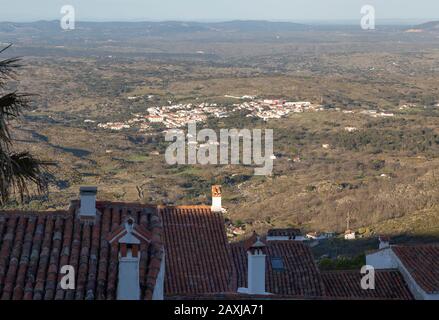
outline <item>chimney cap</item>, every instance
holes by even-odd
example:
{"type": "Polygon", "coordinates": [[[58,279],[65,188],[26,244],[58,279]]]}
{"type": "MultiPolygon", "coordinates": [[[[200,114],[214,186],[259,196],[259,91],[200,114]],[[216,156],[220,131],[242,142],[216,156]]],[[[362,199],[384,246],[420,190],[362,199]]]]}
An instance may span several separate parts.
{"type": "Polygon", "coordinates": [[[252,251],[252,252],[256,250],[265,250],[266,246],[266,245],[260,236],[254,231],[252,236],[245,242],[245,249],[248,251],[252,251]]]}
{"type": "Polygon", "coordinates": [[[265,243],[259,238],[261,237],[258,237],[256,241],[251,247],[252,248],[262,248],[266,247],[265,243]]]}
{"type": "Polygon", "coordinates": [[[380,235],[379,237],[379,241],[382,242],[390,242],[390,237],[385,235],[380,235]]]}
{"type": "Polygon", "coordinates": [[[97,192],[97,187],[95,186],[81,186],[80,189],[80,193],[82,194],[86,193],[87,194],[96,194],[97,192]]]}
{"type": "Polygon", "coordinates": [[[213,185],[212,188],[212,196],[215,197],[221,197],[222,192],[221,191],[221,185],[213,185]]]}

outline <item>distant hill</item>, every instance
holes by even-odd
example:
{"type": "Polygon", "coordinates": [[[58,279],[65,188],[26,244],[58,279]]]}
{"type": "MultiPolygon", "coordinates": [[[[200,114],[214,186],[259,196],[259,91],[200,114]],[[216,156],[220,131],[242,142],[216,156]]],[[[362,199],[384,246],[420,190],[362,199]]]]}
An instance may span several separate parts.
{"type": "Polygon", "coordinates": [[[231,21],[227,22],[217,23],[210,24],[210,27],[214,26],[214,27],[225,30],[229,31],[250,32],[280,32],[304,30],[309,29],[307,25],[295,23],[287,22],[280,22],[258,21],[257,20],[251,21],[242,21],[239,20],[235,21],[231,21]]]}
{"type": "MultiPolygon", "coordinates": [[[[233,21],[209,23],[172,21],[156,22],[82,22],[78,21],[76,25],[77,30],[112,32],[117,32],[122,30],[127,31],[129,30],[136,33],[146,34],[154,36],[198,32],[276,32],[299,31],[310,29],[307,25],[287,22],[253,21],[233,21]]],[[[42,33],[59,30],[59,21],[36,21],[38,22],[24,23],[0,22],[0,32],[9,32],[32,31],[42,33]]]]}
{"type": "Polygon", "coordinates": [[[432,21],[430,22],[429,22],[415,26],[412,28],[407,30],[406,32],[429,32],[433,31],[435,32],[439,31],[439,21],[432,21]]]}

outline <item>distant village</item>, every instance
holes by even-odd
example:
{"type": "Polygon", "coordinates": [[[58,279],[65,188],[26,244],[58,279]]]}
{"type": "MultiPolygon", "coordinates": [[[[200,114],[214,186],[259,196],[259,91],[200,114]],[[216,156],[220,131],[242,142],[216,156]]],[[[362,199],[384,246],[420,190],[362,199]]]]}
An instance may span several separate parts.
{"type": "MultiPolygon", "coordinates": [[[[98,128],[119,131],[126,129],[136,129],[140,132],[146,132],[150,130],[154,124],[159,124],[168,129],[172,129],[184,127],[190,122],[205,122],[209,117],[222,118],[227,118],[232,114],[238,112],[248,112],[247,117],[253,117],[268,121],[272,119],[280,119],[287,116],[291,113],[316,112],[327,111],[330,109],[322,105],[313,103],[306,101],[288,101],[281,99],[262,99],[247,95],[240,97],[226,95],[225,98],[232,98],[241,100],[240,102],[229,105],[220,105],[216,103],[210,103],[204,102],[197,104],[192,103],[182,104],[173,104],[170,100],[168,105],[152,107],[149,107],[146,114],[137,113],[132,115],[133,117],[126,121],[100,123],[96,124],[98,128]]],[[[358,110],[359,113],[373,117],[394,117],[393,113],[385,112],[381,112],[374,110],[358,110]]],[[[346,113],[355,113],[351,110],[342,110],[339,108],[334,108],[330,110],[346,113]]],[[[97,123],[95,120],[85,119],[84,123],[97,123]]],[[[136,100],[137,97],[128,97],[128,100],[136,100]]],[[[353,127],[350,131],[356,131],[353,127]]]]}
{"type": "MultiPolygon", "coordinates": [[[[241,111],[248,111],[247,117],[253,117],[262,119],[265,121],[272,119],[279,119],[286,116],[291,113],[324,111],[324,107],[310,102],[292,102],[283,100],[269,99],[257,99],[251,96],[244,96],[240,98],[245,101],[227,106],[220,105],[215,103],[208,103],[204,102],[199,104],[171,104],[165,106],[149,107],[146,114],[133,114],[134,117],[124,122],[115,122],[99,123],[96,125],[100,128],[118,131],[125,129],[136,128],[141,132],[147,131],[154,124],[160,124],[168,129],[172,129],[184,127],[190,122],[203,122],[207,120],[209,116],[217,118],[227,118],[233,113],[241,111]]],[[[87,119],[85,122],[93,123],[96,121],[87,119]]],[[[129,100],[134,100],[135,97],[128,97],[129,100]]]]}
{"type": "MultiPolygon", "coordinates": [[[[309,232],[305,234],[299,229],[287,228],[289,229],[277,229],[277,234],[268,233],[268,239],[270,240],[271,237],[280,237],[283,239],[276,239],[279,240],[292,240],[305,242],[309,241],[315,243],[326,240],[331,239],[338,237],[344,238],[346,240],[354,240],[358,238],[363,238],[358,232],[353,230],[347,229],[344,234],[338,234],[335,232],[309,232]]],[[[246,227],[242,225],[235,225],[230,221],[226,223],[226,232],[228,239],[232,240],[237,237],[241,236],[246,235],[246,227]]]]}

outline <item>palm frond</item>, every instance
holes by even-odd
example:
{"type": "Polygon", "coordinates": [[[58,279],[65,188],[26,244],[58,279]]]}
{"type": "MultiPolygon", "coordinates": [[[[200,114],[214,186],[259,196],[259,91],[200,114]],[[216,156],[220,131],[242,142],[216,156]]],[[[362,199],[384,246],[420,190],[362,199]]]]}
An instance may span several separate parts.
{"type": "Polygon", "coordinates": [[[19,94],[16,92],[12,92],[0,97],[0,144],[10,144],[10,133],[8,127],[8,122],[11,120],[16,119],[22,115],[23,110],[29,107],[29,97],[32,95],[26,94],[19,94]]]}
{"type": "Polygon", "coordinates": [[[11,44],[8,45],[2,49],[0,49],[0,54],[7,50],[8,49],[13,45],[11,44]]]}
{"type": "Polygon", "coordinates": [[[28,152],[24,152],[8,154],[2,153],[0,149],[0,176],[2,180],[0,184],[0,203],[4,204],[13,194],[17,194],[22,202],[25,196],[30,195],[29,187],[29,183],[32,184],[35,189],[35,193],[42,194],[47,193],[49,181],[46,174],[49,166],[55,165],[55,162],[46,161],[42,161],[35,158],[28,152]]]}
{"type": "MultiPolygon", "coordinates": [[[[22,65],[19,63],[21,60],[21,58],[17,57],[13,58],[11,58],[3,60],[0,60],[0,87],[3,87],[6,81],[11,79],[15,79],[16,74],[16,70],[22,65]]],[[[0,53],[4,51],[3,49],[0,53]]]]}
{"type": "MultiPolygon", "coordinates": [[[[31,95],[13,92],[0,96],[0,205],[4,205],[13,195],[18,195],[23,202],[25,196],[30,195],[30,187],[32,184],[32,190],[39,194],[47,193],[48,187],[48,166],[54,165],[54,162],[42,161],[34,157],[28,152],[11,152],[12,146],[11,136],[8,126],[11,120],[18,119],[29,105],[31,95]]],[[[16,74],[15,70],[20,66],[18,57],[0,61],[0,89],[3,89],[6,81],[14,78],[16,74]]],[[[9,47],[0,50],[0,54],[9,47]]]]}

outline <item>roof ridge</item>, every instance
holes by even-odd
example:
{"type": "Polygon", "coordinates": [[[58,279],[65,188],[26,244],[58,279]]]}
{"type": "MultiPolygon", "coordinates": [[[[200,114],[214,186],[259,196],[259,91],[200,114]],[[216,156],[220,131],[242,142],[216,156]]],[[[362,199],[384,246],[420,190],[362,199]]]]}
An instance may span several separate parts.
{"type": "MultiPolygon", "coordinates": [[[[361,270],[321,270],[320,273],[323,274],[332,274],[349,273],[356,273],[354,274],[360,273],[361,270]]],[[[387,269],[375,269],[375,272],[379,272],[383,273],[388,272],[401,272],[396,268],[391,268],[387,269]]]]}
{"type": "Polygon", "coordinates": [[[61,209],[63,210],[2,210],[0,211],[0,215],[59,215],[68,214],[70,210],[65,209],[61,209]]]}
{"type": "MultiPolygon", "coordinates": [[[[211,206],[206,204],[196,205],[161,205],[145,204],[138,202],[109,201],[107,200],[96,200],[96,206],[117,207],[133,207],[141,209],[211,209],[211,206]]],[[[12,209],[0,210],[0,214],[44,214],[48,215],[53,214],[68,214],[72,207],[74,207],[78,205],[80,201],[79,199],[75,199],[70,201],[70,203],[68,207],[64,209],[54,209],[40,210],[12,209]]]]}
{"type": "Polygon", "coordinates": [[[209,205],[204,204],[202,205],[171,205],[173,206],[167,205],[157,205],[156,207],[159,209],[211,209],[211,206],[209,205]]]}
{"type": "Polygon", "coordinates": [[[439,247],[439,243],[431,243],[429,244],[403,244],[397,245],[399,244],[391,245],[392,249],[393,247],[402,248],[414,248],[431,247],[439,247]]]}

